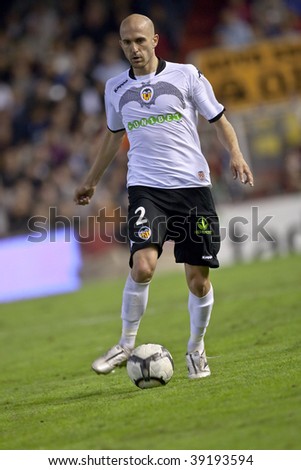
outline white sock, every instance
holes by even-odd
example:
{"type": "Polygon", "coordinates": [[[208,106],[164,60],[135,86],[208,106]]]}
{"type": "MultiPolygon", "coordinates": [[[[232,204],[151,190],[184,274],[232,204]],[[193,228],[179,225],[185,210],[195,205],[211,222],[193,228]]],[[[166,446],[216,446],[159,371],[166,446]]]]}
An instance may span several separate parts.
{"type": "Polygon", "coordinates": [[[141,318],[147,306],[149,286],[150,282],[144,283],[138,283],[133,280],[130,272],[126,281],[123,293],[122,308],[121,316],[122,320],[122,334],[119,343],[122,346],[131,350],[135,347],[135,342],[141,318]]]}
{"type": "Polygon", "coordinates": [[[212,284],[209,291],[205,296],[201,297],[196,297],[193,293],[189,292],[188,306],[190,317],[190,337],[188,343],[187,350],[189,354],[195,351],[199,351],[202,352],[204,348],[204,337],[207,327],[209,323],[212,309],[214,301],[213,290],[212,284]]]}

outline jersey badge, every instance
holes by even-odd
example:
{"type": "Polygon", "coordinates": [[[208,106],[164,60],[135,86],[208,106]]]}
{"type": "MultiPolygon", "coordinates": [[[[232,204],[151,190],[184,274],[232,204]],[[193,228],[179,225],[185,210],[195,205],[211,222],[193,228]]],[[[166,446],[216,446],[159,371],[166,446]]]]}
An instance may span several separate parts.
{"type": "Polygon", "coordinates": [[[143,102],[145,103],[149,103],[151,101],[154,92],[152,87],[148,86],[147,86],[141,89],[140,96],[143,102]]]}
{"type": "Polygon", "coordinates": [[[172,84],[167,82],[160,81],[151,85],[148,83],[141,84],[143,85],[139,87],[132,87],[125,92],[121,98],[119,104],[119,112],[121,112],[123,107],[130,102],[134,101],[139,103],[141,107],[147,107],[149,110],[152,105],[155,105],[157,98],[162,95],[173,95],[177,97],[181,103],[184,109],[186,108],[185,101],[183,95],[179,89],[172,84]]]}

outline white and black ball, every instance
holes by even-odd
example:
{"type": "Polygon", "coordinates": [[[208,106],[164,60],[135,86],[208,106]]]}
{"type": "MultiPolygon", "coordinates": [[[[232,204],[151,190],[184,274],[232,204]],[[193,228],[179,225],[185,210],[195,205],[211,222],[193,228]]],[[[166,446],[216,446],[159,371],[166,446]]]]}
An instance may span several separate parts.
{"type": "Polygon", "coordinates": [[[143,344],[134,349],[127,362],[127,371],[130,378],[135,385],[141,389],[152,388],[162,386],[167,384],[173,376],[174,368],[173,358],[168,350],[161,345],[148,343],[149,344],[143,344]]]}

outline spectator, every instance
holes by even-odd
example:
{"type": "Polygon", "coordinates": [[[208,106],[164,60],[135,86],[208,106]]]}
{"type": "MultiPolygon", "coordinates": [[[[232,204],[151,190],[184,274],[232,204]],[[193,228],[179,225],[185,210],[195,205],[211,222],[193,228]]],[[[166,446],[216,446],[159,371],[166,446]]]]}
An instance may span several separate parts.
{"type": "Polygon", "coordinates": [[[246,21],[239,17],[237,10],[230,7],[222,9],[220,16],[220,21],[215,30],[215,36],[216,44],[220,46],[230,47],[235,48],[240,48],[247,45],[252,44],[255,40],[255,34],[250,24],[246,21]]]}

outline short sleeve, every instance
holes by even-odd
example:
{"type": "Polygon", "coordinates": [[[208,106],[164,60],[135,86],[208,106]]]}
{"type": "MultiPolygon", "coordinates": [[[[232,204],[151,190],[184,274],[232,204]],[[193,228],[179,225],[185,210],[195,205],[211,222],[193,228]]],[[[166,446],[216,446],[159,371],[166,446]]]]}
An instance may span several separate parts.
{"type": "Polygon", "coordinates": [[[206,119],[210,122],[215,122],[221,117],[225,110],[224,106],[218,102],[211,85],[204,75],[193,66],[191,66],[191,85],[192,91],[191,95],[194,102],[199,113],[206,119]]]}
{"type": "Polygon", "coordinates": [[[107,121],[107,125],[109,129],[113,132],[116,132],[124,130],[124,125],[123,125],[121,113],[116,110],[112,98],[111,93],[112,95],[112,90],[110,86],[107,84],[105,88],[104,98],[107,121]]]}

